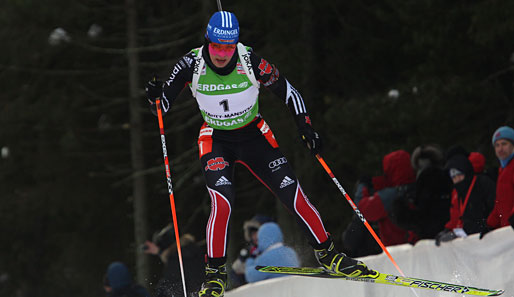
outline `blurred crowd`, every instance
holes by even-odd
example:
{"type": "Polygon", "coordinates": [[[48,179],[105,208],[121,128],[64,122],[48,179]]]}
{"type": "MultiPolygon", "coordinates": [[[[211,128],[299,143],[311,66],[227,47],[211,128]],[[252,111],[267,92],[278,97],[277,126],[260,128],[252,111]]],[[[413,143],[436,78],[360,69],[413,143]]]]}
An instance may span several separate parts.
{"type": "MultiPolygon", "coordinates": [[[[404,150],[397,150],[384,155],[382,162],[382,174],[378,176],[362,175],[357,184],[353,199],[358,208],[379,236],[381,242],[386,246],[409,243],[413,244],[422,239],[433,239],[436,246],[452,240],[478,233],[481,240],[491,230],[509,225],[514,227],[514,128],[503,126],[495,131],[492,137],[492,144],[498,163],[497,167],[487,167],[484,153],[469,151],[458,143],[445,150],[434,144],[417,146],[411,153],[404,150]]],[[[239,253],[228,270],[229,287],[234,288],[249,283],[282,276],[278,274],[259,273],[254,267],[269,265],[295,267],[301,266],[301,260],[293,248],[285,245],[281,228],[272,218],[258,214],[243,223],[244,241],[241,245],[239,253]]],[[[164,265],[160,279],[154,289],[154,297],[184,296],[174,231],[169,225],[154,234],[153,238],[143,244],[144,253],[158,257],[164,265]]],[[[180,238],[186,285],[190,297],[196,295],[204,277],[204,266],[205,242],[197,242],[191,234],[184,234],[180,238]]],[[[114,262],[109,265],[104,280],[104,289],[108,297],[150,297],[149,291],[134,282],[127,267],[122,262],[114,262]]],[[[356,214],[342,234],[343,248],[348,257],[358,257],[381,253],[381,248],[356,214]]]]}
{"type": "MultiPolygon", "coordinates": [[[[480,152],[470,152],[464,147],[457,144],[445,150],[436,145],[422,145],[414,149],[412,154],[404,150],[397,150],[384,155],[382,165],[383,174],[379,176],[364,175],[359,179],[354,197],[354,201],[364,216],[373,226],[385,246],[408,243],[413,244],[422,239],[435,239],[436,246],[453,239],[479,233],[480,240],[491,230],[510,225],[514,228],[514,162],[511,162],[514,155],[514,129],[503,125],[492,134],[492,144],[498,163],[498,167],[487,168],[485,155],[480,152]]],[[[342,235],[344,248],[348,255],[356,257],[380,253],[381,249],[357,216],[355,216],[342,235]]]]}

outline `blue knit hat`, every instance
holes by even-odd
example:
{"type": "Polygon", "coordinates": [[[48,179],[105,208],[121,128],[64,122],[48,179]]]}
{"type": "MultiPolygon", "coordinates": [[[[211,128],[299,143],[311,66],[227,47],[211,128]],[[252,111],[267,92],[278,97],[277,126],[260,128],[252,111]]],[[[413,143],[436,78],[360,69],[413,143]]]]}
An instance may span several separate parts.
{"type": "Polygon", "coordinates": [[[128,268],[124,263],[120,262],[112,262],[108,267],[106,277],[107,284],[115,291],[121,290],[127,287],[132,284],[132,278],[128,268]]]}
{"type": "Polygon", "coordinates": [[[502,126],[495,131],[492,138],[492,142],[493,146],[498,139],[506,139],[510,141],[510,142],[514,144],[514,129],[508,126],[502,126]]]}
{"type": "Polygon", "coordinates": [[[236,17],[233,13],[225,11],[220,11],[213,14],[207,26],[206,32],[206,36],[211,42],[223,44],[235,44],[238,42],[239,34],[239,25],[238,21],[236,17]]]}

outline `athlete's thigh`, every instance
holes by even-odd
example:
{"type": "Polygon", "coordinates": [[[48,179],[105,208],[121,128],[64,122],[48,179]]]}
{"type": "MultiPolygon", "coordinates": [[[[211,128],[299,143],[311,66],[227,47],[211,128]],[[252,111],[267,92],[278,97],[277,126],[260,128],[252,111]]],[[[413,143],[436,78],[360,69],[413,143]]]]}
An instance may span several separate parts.
{"type": "Polygon", "coordinates": [[[224,144],[213,141],[211,151],[201,156],[200,161],[206,184],[209,190],[218,192],[232,203],[234,196],[234,187],[233,182],[235,159],[233,155],[224,144]]]}
{"type": "Polygon", "coordinates": [[[295,191],[289,188],[296,188],[297,180],[295,175],[287,159],[282,153],[278,147],[273,147],[264,136],[263,138],[255,139],[246,145],[245,150],[238,161],[244,165],[264,184],[277,196],[282,200],[285,197],[291,197],[295,191]]]}

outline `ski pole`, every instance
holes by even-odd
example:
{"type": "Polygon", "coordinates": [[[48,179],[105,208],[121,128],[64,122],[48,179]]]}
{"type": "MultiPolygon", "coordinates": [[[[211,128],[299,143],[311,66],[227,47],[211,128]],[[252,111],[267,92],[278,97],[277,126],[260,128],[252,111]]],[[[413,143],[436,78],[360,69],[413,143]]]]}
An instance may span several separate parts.
{"type": "Polygon", "coordinates": [[[218,10],[221,11],[222,11],[222,9],[221,0],[217,0],[218,10]]]}
{"type": "Polygon", "coordinates": [[[170,203],[172,213],[172,217],[174,225],[175,237],[177,245],[177,249],[180,267],[180,269],[184,294],[184,297],[187,297],[187,292],[186,288],[181,249],[179,232],[178,228],[176,212],[175,204],[172,185],[170,169],[167,151],[163,123],[163,119],[160,99],[157,99],[156,102],[157,111],[159,127],[160,131],[160,135],[162,146],[166,176],[168,188],[170,203]]]}
{"type": "Polygon", "coordinates": [[[323,167],[327,173],[332,179],[343,195],[352,207],[355,212],[360,219],[364,224],[376,241],[380,246],[385,253],[402,276],[406,277],[399,267],[394,259],[380,239],[359,210],[353,201],[350,197],[336,178],[326,163],[320,155],[316,153],[316,157],[323,167]]]}

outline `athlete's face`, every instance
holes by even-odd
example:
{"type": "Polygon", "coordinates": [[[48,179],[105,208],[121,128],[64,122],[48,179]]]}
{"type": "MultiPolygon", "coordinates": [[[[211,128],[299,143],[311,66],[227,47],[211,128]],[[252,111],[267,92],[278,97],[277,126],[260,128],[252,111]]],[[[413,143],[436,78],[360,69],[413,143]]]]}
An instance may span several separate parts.
{"type": "Polygon", "coordinates": [[[497,157],[501,160],[503,160],[509,157],[514,151],[514,144],[509,141],[505,139],[498,139],[494,144],[495,152],[497,157]]]}
{"type": "Polygon", "coordinates": [[[236,45],[234,44],[223,44],[215,43],[211,42],[210,44],[209,42],[209,52],[210,58],[213,63],[216,67],[221,68],[225,67],[229,62],[233,55],[235,51],[236,45]]]}

